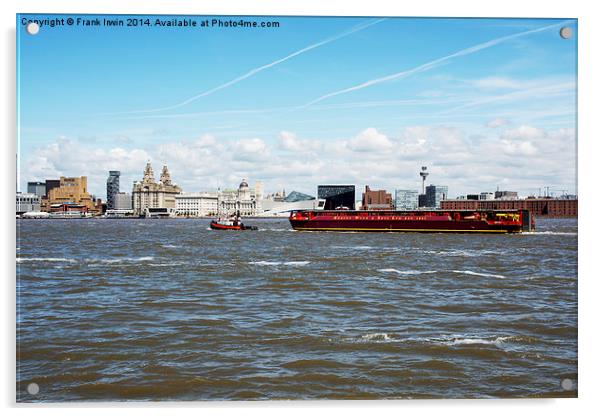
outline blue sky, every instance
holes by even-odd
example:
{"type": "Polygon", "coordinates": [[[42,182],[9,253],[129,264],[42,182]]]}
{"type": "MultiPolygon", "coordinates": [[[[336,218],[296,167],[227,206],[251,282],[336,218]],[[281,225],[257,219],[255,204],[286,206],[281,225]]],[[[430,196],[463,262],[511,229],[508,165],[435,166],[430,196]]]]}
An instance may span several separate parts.
{"type": "MultiPolygon", "coordinates": [[[[419,167],[430,166],[429,183],[448,186],[451,196],[498,189],[518,190],[524,197],[547,185],[557,193],[576,193],[576,21],[563,19],[483,19],[244,17],[250,21],[279,21],[279,28],[262,28],[44,27],[34,36],[26,34],[20,18],[37,19],[68,16],[23,15],[17,19],[18,108],[20,183],[57,177],[87,175],[90,191],[104,199],[107,170],[122,170],[121,190],[130,191],[132,182],[141,178],[145,162],[150,159],[157,173],[163,164],[169,165],[173,180],[189,192],[236,186],[244,176],[252,183],[260,179],[269,193],[283,187],[313,194],[320,183],[355,183],[358,187],[420,189],[419,167]],[[573,29],[572,39],[561,39],[558,30],[565,25],[573,29]]],[[[194,17],[199,22],[212,17],[194,17]]]]}

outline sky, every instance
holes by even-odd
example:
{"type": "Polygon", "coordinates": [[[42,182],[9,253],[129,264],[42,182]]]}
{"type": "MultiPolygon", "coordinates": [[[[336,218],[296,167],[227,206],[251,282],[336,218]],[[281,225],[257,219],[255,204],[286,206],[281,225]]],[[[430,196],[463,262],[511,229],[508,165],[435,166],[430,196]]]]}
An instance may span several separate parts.
{"type": "MultiPolygon", "coordinates": [[[[132,27],[42,26],[36,35],[28,35],[22,20],[89,16],[19,15],[17,21],[18,186],[25,191],[27,182],[70,176],[87,176],[89,192],[105,200],[108,170],[121,170],[121,191],[131,192],[133,181],[141,180],[146,161],[151,161],[157,180],[162,166],[168,165],[173,180],[187,193],[237,187],[241,180],[262,181],[268,194],[284,188],[315,195],[318,184],[356,184],[356,197],[367,184],[372,189],[421,189],[420,166],[429,167],[428,184],[449,186],[449,197],[498,190],[518,191],[521,196],[539,195],[547,186],[554,195],[577,194],[576,164],[577,24],[575,19],[464,19],[420,18],[244,17],[245,21],[278,22],[279,27],[154,27],[155,19],[172,20],[171,16],[148,16],[151,25],[132,27]],[[565,40],[558,34],[561,27],[571,27],[573,36],[565,40]]],[[[206,19],[237,20],[241,18],[195,16],[198,25],[206,19]]],[[[141,19],[147,16],[118,16],[141,19]]]]}

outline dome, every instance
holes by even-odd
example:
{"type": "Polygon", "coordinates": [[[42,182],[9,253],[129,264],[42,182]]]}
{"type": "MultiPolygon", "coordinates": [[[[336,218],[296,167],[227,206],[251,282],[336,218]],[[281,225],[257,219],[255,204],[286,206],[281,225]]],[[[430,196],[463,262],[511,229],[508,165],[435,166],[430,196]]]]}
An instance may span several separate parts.
{"type": "Polygon", "coordinates": [[[239,189],[248,188],[248,182],[247,184],[246,179],[243,179],[239,186],[239,189]]]}

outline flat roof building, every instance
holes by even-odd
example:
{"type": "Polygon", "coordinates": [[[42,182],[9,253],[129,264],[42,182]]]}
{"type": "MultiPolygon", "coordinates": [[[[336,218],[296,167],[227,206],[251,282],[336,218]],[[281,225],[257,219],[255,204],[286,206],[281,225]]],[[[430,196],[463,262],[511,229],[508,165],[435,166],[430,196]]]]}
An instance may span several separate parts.
{"type": "Polygon", "coordinates": [[[355,208],[355,185],[318,185],[318,199],[322,199],[326,200],[324,208],[326,210],[333,210],[342,207],[352,210],[355,208]]]}

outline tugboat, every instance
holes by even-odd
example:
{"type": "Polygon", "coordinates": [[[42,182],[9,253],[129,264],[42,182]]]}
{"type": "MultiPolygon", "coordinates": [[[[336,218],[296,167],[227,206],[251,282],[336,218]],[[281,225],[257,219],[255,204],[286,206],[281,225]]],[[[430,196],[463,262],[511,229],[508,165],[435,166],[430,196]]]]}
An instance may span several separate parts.
{"type": "Polygon", "coordinates": [[[254,226],[245,226],[242,222],[240,218],[240,213],[238,212],[237,214],[229,218],[225,217],[221,217],[216,220],[212,220],[210,224],[210,228],[214,230],[258,230],[258,227],[254,226]]]}

